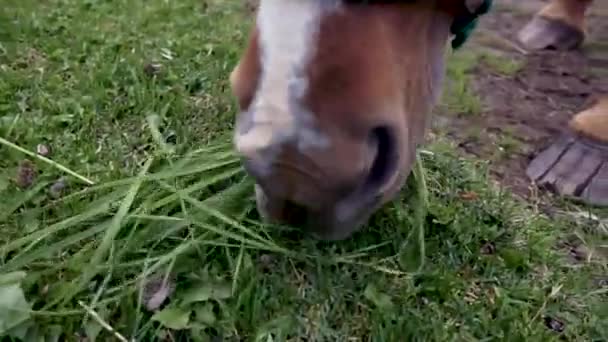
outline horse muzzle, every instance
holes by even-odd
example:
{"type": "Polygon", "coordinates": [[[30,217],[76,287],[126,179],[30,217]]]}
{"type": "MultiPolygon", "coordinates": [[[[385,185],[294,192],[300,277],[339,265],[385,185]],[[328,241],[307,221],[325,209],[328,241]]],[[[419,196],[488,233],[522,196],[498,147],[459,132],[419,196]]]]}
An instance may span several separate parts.
{"type": "Polygon", "coordinates": [[[306,156],[292,148],[281,152],[266,150],[265,155],[258,153],[244,156],[244,166],[249,175],[256,180],[256,199],[258,212],[268,222],[285,224],[302,228],[321,240],[341,240],[349,237],[363,226],[375,211],[398,191],[404,181],[401,175],[397,148],[390,131],[381,129],[372,133],[373,138],[366,144],[360,160],[344,159],[339,152],[331,151],[322,159],[320,154],[306,156]],[[331,167],[339,163],[343,164],[339,172],[331,167]]]}
{"type": "Polygon", "coordinates": [[[316,238],[329,241],[344,240],[360,229],[375,210],[380,203],[378,196],[369,197],[365,200],[349,201],[340,201],[335,204],[326,206],[314,205],[303,205],[299,203],[270,195],[257,183],[255,190],[257,208],[262,218],[268,222],[288,225],[300,228],[310,233],[316,238]]]}

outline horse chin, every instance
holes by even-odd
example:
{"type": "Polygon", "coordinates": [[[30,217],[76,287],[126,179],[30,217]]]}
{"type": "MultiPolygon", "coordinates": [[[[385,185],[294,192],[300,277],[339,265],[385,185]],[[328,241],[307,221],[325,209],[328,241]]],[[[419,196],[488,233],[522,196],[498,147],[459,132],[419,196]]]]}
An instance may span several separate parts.
{"type": "Polygon", "coordinates": [[[384,188],[382,191],[369,193],[356,193],[346,198],[339,202],[325,215],[321,215],[317,216],[316,227],[314,224],[308,227],[312,232],[314,236],[322,240],[333,241],[344,240],[349,238],[362,229],[368,223],[372,216],[388,203],[394,200],[404,185],[407,178],[404,173],[399,172],[384,188]]]}
{"type": "Polygon", "coordinates": [[[373,199],[365,201],[357,200],[350,200],[342,201],[332,207],[313,212],[307,211],[301,208],[294,208],[294,204],[274,198],[270,198],[259,185],[255,185],[255,190],[257,210],[263,220],[268,223],[275,224],[287,224],[301,229],[317,239],[327,241],[338,241],[347,239],[362,228],[377,208],[378,206],[373,199]]]}
{"type": "Polygon", "coordinates": [[[256,184],[255,189],[257,210],[264,222],[274,224],[287,224],[296,228],[300,228],[315,238],[324,241],[340,241],[350,238],[367,224],[373,214],[378,211],[381,207],[394,198],[402,183],[403,177],[398,177],[395,183],[383,193],[372,195],[361,194],[348,197],[332,205],[319,210],[312,211],[304,209],[295,205],[291,202],[269,197],[262,187],[256,184]]]}

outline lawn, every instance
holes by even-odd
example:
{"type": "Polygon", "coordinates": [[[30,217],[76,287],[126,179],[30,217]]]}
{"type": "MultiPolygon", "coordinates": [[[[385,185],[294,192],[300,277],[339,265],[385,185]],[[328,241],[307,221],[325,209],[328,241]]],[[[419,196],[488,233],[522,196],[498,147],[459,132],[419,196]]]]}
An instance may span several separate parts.
{"type": "MultiPolygon", "coordinates": [[[[251,180],[245,176],[229,142],[236,108],[228,84],[228,74],[237,61],[250,23],[240,0],[48,0],[3,0],[0,16],[0,331],[1,340],[46,341],[286,341],[387,341],[510,340],[515,341],[608,340],[607,226],[601,221],[585,219],[584,210],[547,218],[536,203],[522,202],[489,181],[486,162],[461,156],[451,142],[436,136],[421,155],[428,189],[428,211],[423,223],[416,220],[414,187],[403,190],[403,196],[377,213],[364,230],[345,242],[331,243],[317,241],[287,227],[260,224],[253,206],[251,180]],[[419,223],[424,224],[424,243],[417,237],[419,223]],[[419,257],[423,246],[427,257],[419,257]]],[[[477,108],[481,103],[466,87],[471,54],[451,55],[449,75],[456,90],[446,93],[446,107],[477,108]]]]}

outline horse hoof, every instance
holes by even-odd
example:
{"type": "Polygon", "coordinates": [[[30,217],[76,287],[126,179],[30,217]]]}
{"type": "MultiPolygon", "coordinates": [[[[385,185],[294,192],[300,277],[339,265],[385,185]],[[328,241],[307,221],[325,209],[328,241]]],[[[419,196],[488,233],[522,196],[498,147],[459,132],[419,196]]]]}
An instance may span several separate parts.
{"type": "Polygon", "coordinates": [[[569,50],[577,48],[583,41],[585,37],[583,32],[579,29],[570,25],[559,19],[548,18],[537,14],[518,34],[518,38],[521,44],[528,50],[540,50],[553,48],[559,50],[569,50]]]}
{"type": "Polygon", "coordinates": [[[559,195],[581,201],[586,204],[604,206],[608,205],[608,143],[570,133],[561,136],[548,147],[537,155],[530,163],[526,171],[528,177],[540,187],[545,188],[559,195]]]}

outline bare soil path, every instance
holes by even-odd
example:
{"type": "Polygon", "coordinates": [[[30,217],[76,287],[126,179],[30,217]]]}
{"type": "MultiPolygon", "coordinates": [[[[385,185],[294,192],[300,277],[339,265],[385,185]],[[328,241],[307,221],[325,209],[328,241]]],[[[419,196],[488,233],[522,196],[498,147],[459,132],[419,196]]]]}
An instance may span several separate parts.
{"type": "Polygon", "coordinates": [[[596,1],[589,16],[587,41],[579,50],[566,52],[548,51],[529,53],[519,47],[516,38],[517,33],[546,1],[528,1],[498,0],[494,11],[483,19],[468,48],[481,56],[469,72],[472,76],[473,92],[482,101],[479,110],[473,113],[468,112],[440,111],[436,117],[435,126],[454,139],[465,153],[491,161],[491,171],[498,181],[520,196],[527,197],[531,194],[531,182],[524,173],[529,161],[537,152],[551,142],[565,127],[572,116],[589,105],[602,93],[608,94],[608,2],[596,1]]]}

